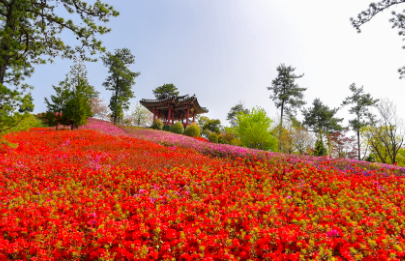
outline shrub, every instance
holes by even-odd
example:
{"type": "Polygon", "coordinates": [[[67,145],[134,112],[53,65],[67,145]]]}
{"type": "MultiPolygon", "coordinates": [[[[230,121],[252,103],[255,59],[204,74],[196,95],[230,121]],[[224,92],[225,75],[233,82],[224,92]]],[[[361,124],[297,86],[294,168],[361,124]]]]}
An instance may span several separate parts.
{"type": "Polygon", "coordinates": [[[9,129],[10,132],[16,132],[26,130],[33,127],[48,127],[48,125],[43,122],[38,116],[31,114],[25,118],[16,126],[9,129]]]}
{"type": "Polygon", "coordinates": [[[376,161],[375,158],[374,154],[369,154],[371,155],[368,155],[366,159],[365,160],[365,161],[370,162],[375,162],[376,161]]]}
{"type": "Polygon", "coordinates": [[[163,130],[166,131],[171,131],[171,125],[164,125],[163,130]]]}
{"type": "Polygon", "coordinates": [[[322,139],[318,139],[315,145],[314,156],[323,156],[327,155],[327,151],[325,147],[324,146],[322,139]]]}
{"type": "Polygon", "coordinates": [[[237,136],[235,127],[224,127],[224,128],[219,137],[219,143],[224,144],[237,145],[241,145],[241,143],[237,136]]]}
{"type": "Polygon", "coordinates": [[[212,142],[213,143],[218,143],[219,137],[219,135],[217,134],[218,133],[212,132],[208,134],[208,140],[212,142]]]}
{"type": "Polygon", "coordinates": [[[199,137],[200,135],[200,130],[201,132],[200,128],[197,123],[193,123],[189,125],[184,132],[185,135],[193,137],[199,137]]]}
{"type": "Polygon", "coordinates": [[[151,127],[153,129],[155,129],[162,130],[164,125],[163,126],[163,122],[159,119],[156,119],[153,123],[151,127]]]}
{"type": "Polygon", "coordinates": [[[174,133],[181,134],[185,133],[184,132],[184,128],[182,123],[181,122],[177,122],[171,126],[171,130],[170,131],[174,133]]]}

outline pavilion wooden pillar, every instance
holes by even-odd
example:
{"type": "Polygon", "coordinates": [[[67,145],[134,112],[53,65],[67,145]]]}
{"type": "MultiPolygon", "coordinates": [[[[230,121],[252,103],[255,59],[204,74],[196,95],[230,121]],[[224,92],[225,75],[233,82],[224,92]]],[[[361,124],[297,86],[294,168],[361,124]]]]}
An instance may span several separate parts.
{"type": "Polygon", "coordinates": [[[171,108],[172,107],[168,106],[168,112],[166,124],[170,125],[171,113],[171,108]]]}
{"type": "Polygon", "coordinates": [[[187,109],[186,122],[186,128],[188,126],[189,120],[189,111],[190,109],[187,105],[187,109]]]}
{"type": "Polygon", "coordinates": [[[172,120],[171,125],[175,124],[174,123],[174,112],[172,112],[172,120]]]}
{"type": "Polygon", "coordinates": [[[193,124],[195,121],[195,113],[193,113],[193,124]]]}

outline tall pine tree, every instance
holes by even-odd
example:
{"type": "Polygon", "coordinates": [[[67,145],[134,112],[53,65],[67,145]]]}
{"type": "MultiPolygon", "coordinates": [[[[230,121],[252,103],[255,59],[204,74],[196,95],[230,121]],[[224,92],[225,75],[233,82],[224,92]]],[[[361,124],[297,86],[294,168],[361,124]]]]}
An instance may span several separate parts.
{"type": "Polygon", "coordinates": [[[132,55],[129,49],[125,48],[121,49],[116,49],[114,54],[109,52],[104,56],[102,58],[105,66],[109,68],[109,75],[103,85],[108,90],[113,92],[110,102],[109,107],[112,112],[112,118],[114,118],[114,125],[122,119],[123,115],[123,111],[129,109],[129,100],[135,97],[131,87],[135,84],[135,78],[141,74],[138,72],[132,72],[127,66],[135,63],[135,56],[132,55]]]}
{"type": "Polygon", "coordinates": [[[275,103],[276,108],[280,109],[280,117],[279,140],[279,151],[281,151],[281,141],[280,143],[283,127],[283,118],[285,114],[294,114],[297,108],[299,108],[305,104],[305,102],[303,99],[303,92],[308,88],[303,88],[299,87],[295,80],[303,77],[303,75],[298,75],[294,74],[295,68],[282,64],[277,67],[278,76],[272,81],[272,86],[266,88],[274,93],[270,97],[275,103]]]}
{"type": "Polygon", "coordinates": [[[369,111],[369,107],[376,106],[379,100],[377,99],[373,99],[369,93],[364,93],[363,87],[357,88],[355,82],[349,87],[352,94],[351,96],[344,98],[346,99],[342,102],[342,106],[346,106],[350,104],[354,104],[349,110],[349,114],[355,114],[356,118],[348,121],[351,128],[355,131],[357,136],[357,140],[358,160],[362,160],[361,159],[360,132],[361,128],[367,126],[370,122],[369,120],[371,112],[369,111]]]}
{"type": "Polygon", "coordinates": [[[59,86],[54,88],[56,92],[56,96],[51,96],[52,103],[47,99],[45,99],[48,108],[46,117],[51,124],[56,124],[60,123],[66,125],[71,125],[72,130],[86,124],[88,118],[92,116],[90,103],[90,99],[97,97],[98,93],[88,82],[86,69],[84,63],[78,63],[71,67],[71,72],[67,75],[65,80],[60,82],[59,86]],[[54,120],[52,121],[52,115],[54,115],[54,120]]]}

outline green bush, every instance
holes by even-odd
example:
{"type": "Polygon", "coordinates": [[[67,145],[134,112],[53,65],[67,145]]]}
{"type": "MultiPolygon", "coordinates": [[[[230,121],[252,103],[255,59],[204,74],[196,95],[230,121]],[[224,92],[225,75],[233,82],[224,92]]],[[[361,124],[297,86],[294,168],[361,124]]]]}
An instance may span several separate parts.
{"type": "Polygon", "coordinates": [[[162,121],[160,119],[156,119],[153,123],[151,127],[153,129],[155,129],[162,130],[164,126],[162,121]]]}
{"type": "Polygon", "coordinates": [[[217,133],[213,132],[212,132],[208,134],[208,140],[213,143],[218,143],[219,137],[219,135],[217,133]]]}
{"type": "Polygon", "coordinates": [[[327,151],[322,140],[323,139],[318,139],[316,142],[315,146],[314,155],[315,156],[323,156],[327,155],[327,151]]]}
{"type": "Polygon", "coordinates": [[[239,145],[241,145],[241,143],[237,136],[236,129],[235,127],[224,127],[224,128],[219,137],[219,141],[218,142],[222,144],[239,145]]]}
{"type": "Polygon", "coordinates": [[[164,125],[163,130],[166,131],[171,131],[171,126],[169,125],[164,125]]]}
{"type": "Polygon", "coordinates": [[[177,122],[171,126],[171,130],[170,131],[174,133],[181,134],[185,133],[184,132],[184,128],[182,123],[181,122],[177,122]]]}
{"type": "Polygon", "coordinates": [[[184,132],[185,135],[193,137],[199,137],[200,135],[200,130],[201,132],[200,128],[197,123],[193,123],[189,125],[184,132]]]}
{"type": "Polygon", "coordinates": [[[33,127],[48,127],[47,124],[43,123],[44,122],[35,115],[31,114],[23,120],[16,126],[10,129],[9,131],[14,132],[16,132],[26,130],[33,127]]]}
{"type": "Polygon", "coordinates": [[[365,161],[370,162],[376,162],[374,154],[369,154],[371,155],[368,155],[366,159],[365,160],[365,161]]]}

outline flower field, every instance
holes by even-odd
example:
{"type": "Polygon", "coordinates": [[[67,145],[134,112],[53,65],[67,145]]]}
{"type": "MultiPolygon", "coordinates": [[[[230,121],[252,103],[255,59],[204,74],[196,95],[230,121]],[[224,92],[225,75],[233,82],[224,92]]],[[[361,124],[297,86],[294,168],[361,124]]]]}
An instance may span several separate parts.
{"type": "Polygon", "coordinates": [[[88,129],[55,131],[48,129],[33,129],[27,132],[12,133],[5,136],[9,141],[18,144],[17,149],[1,148],[0,157],[0,260],[405,260],[405,181],[401,169],[391,166],[369,165],[353,162],[335,161],[323,158],[303,158],[273,154],[259,154],[242,148],[250,157],[231,156],[229,151],[220,157],[199,149],[200,144],[217,145],[194,139],[195,147],[173,140],[163,145],[145,140],[151,135],[142,129],[144,138],[134,138],[135,134],[95,121],[89,121],[88,129]]]}

